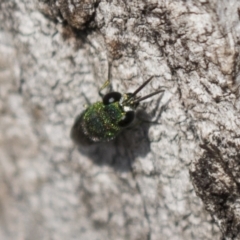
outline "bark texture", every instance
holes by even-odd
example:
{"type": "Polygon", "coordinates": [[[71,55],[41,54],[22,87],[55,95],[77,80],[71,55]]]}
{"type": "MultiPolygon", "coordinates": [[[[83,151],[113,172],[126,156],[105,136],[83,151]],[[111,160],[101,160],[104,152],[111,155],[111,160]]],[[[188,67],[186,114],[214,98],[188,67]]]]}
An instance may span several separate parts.
{"type": "Polygon", "coordinates": [[[240,30],[239,19],[240,5],[237,0],[206,1],[142,0],[126,1],[82,0],[39,0],[34,3],[27,0],[1,0],[0,5],[0,187],[0,239],[58,240],[73,239],[146,240],[185,239],[240,239],[240,162],[239,75],[239,42],[240,30]],[[154,81],[140,93],[145,95],[161,87],[166,87],[165,93],[141,104],[139,116],[155,124],[139,124],[124,132],[112,142],[82,148],[74,145],[68,136],[75,117],[84,109],[86,104],[99,101],[98,90],[109,76],[114,90],[125,93],[134,90],[149,77],[154,76],[154,81]]]}

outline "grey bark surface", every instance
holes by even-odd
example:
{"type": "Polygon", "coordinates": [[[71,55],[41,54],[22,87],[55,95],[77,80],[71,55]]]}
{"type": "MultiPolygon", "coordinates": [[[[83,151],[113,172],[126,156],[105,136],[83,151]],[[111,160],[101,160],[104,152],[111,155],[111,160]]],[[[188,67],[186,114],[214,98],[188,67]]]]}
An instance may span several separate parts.
{"type": "Polygon", "coordinates": [[[69,240],[76,239],[147,240],[184,239],[240,239],[240,169],[239,138],[240,134],[239,103],[239,42],[240,30],[239,19],[240,5],[238,1],[193,1],[155,0],[143,1],[63,0],[15,1],[1,0],[0,5],[0,193],[0,239],[44,239],[69,240]],[[83,148],[73,144],[69,135],[75,117],[84,110],[87,104],[99,101],[98,90],[109,76],[114,90],[124,93],[134,90],[149,77],[154,76],[154,81],[140,93],[144,96],[163,86],[166,90],[163,95],[158,95],[141,104],[139,116],[155,123],[137,124],[124,132],[111,142],[83,148]]]}

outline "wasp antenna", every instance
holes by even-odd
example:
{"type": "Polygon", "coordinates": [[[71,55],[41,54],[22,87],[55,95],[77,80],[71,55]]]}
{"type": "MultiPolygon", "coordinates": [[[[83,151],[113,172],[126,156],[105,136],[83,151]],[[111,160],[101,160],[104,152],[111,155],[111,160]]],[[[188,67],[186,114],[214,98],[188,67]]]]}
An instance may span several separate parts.
{"type": "Polygon", "coordinates": [[[137,91],[136,89],[135,91],[132,95],[132,97],[136,96],[136,94],[144,88],[153,78],[153,76],[151,77],[146,81],[138,88],[137,87],[137,91]]]}
{"type": "Polygon", "coordinates": [[[145,96],[135,100],[135,101],[132,102],[135,104],[137,104],[142,101],[153,96],[157,94],[166,91],[163,89],[161,89],[157,91],[145,96]]]}

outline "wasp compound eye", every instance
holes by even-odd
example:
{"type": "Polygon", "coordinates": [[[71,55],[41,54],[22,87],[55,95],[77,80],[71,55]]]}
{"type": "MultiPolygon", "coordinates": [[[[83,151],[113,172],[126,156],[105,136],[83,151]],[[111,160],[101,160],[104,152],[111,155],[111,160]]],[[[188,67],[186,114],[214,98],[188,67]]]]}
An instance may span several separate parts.
{"type": "Polygon", "coordinates": [[[104,105],[108,105],[112,103],[116,102],[120,100],[122,96],[119,92],[111,92],[107,94],[103,97],[103,103],[104,105]]]}
{"type": "Polygon", "coordinates": [[[124,118],[121,119],[118,123],[119,126],[121,127],[125,127],[129,125],[131,123],[132,123],[135,117],[135,112],[133,111],[129,111],[125,114],[124,118]]]}

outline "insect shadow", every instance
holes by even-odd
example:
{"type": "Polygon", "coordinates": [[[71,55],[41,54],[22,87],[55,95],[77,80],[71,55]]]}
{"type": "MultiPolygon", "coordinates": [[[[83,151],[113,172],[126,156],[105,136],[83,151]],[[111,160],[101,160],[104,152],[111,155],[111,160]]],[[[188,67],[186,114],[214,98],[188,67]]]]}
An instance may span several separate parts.
{"type": "MultiPolygon", "coordinates": [[[[144,97],[138,97],[137,94],[143,87],[151,81],[152,77],[146,81],[133,93],[120,94],[117,92],[111,92],[103,98],[103,104],[92,104],[88,101],[88,105],[93,107],[88,107],[88,109],[77,117],[71,131],[71,137],[76,144],[80,153],[85,155],[97,165],[108,165],[119,171],[131,171],[132,167],[132,164],[137,157],[144,157],[150,150],[150,142],[148,138],[148,131],[151,124],[147,119],[151,119],[146,112],[140,109],[135,111],[139,103],[144,100],[164,91],[162,88],[144,97]],[[120,128],[115,128],[110,131],[112,135],[103,134],[103,131],[98,131],[100,128],[105,129],[111,125],[108,125],[107,121],[110,117],[105,116],[100,118],[98,113],[103,112],[102,110],[104,104],[110,116],[114,111],[115,122],[120,128]],[[79,144],[83,138],[85,142],[91,142],[89,146],[79,144]],[[135,119],[137,119],[136,124],[134,123],[129,127],[125,127],[135,119]],[[100,121],[103,125],[98,125],[100,121]],[[121,126],[125,129],[121,131],[121,126]],[[122,134],[117,134],[120,130],[122,134]],[[99,121],[95,121],[97,117],[99,121]],[[107,141],[102,141],[102,139],[107,141]]],[[[81,31],[71,28],[66,22],[65,24],[64,39],[71,39],[72,37],[79,40],[79,45],[87,43],[94,47],[88,39],[88,35],[92,35],[90,30],[81,31]]],[[[111,79],[110,74],[110,68],[109,66],[108,79],[111,79]]]]}
{"type": "MultiPolygon", "coordinates": [[[[130,171],[132,167],[132,162],[139,156],[144,157],[150,150],[150,143],[148,139],[148,132],[150,125],[146,119],[149,119],[146,113],[139,108],[140,102],[145,100],[165,91],[162,87],[149,94],[144,96],[139,95],[139,93],[145,86],[151,82],[154,77],[153,75],[145,81],[133,92],[122,93],[113,91],[109,80],[105,82],[98,92],[102,99],[103,100],[92,104],[87,100],[89,106],[81,113],[77,116],[71,130],[70,135],[73,141],[78,147],[79,151],[83,154],[88,156],[95,164],[102,165],[109,165],[120,171],[130,171]],[[107,89],[109,90],[105,95],[102,91],[107,89]],[[138,123],[133,122],[136,118],[138,123]]],[[[112,67],[108,66],[108,79],[111,79],[110,68],[112,67]]]]}
{"type": "Polygon", "coordinates": [[[138,116],[142,119],[146,119],[150,118],[148,114],[142,110],[137,111],[137,120],[130,127],[125,129],[113,140],[109,142],[104,142],[96,143],[88,147],[78,146],[78,149],[81,154],[88,156],[89,159],[94,162],[94,164],[101,166],[107,165],[112,167],[116,171],[123,172],[127,172],[132,170],[132,165],[136,158],[146,156],[150,151],[150,142],[148,138],[148,133],[151,123],[145,122],[138,120],[138,116]]]}

